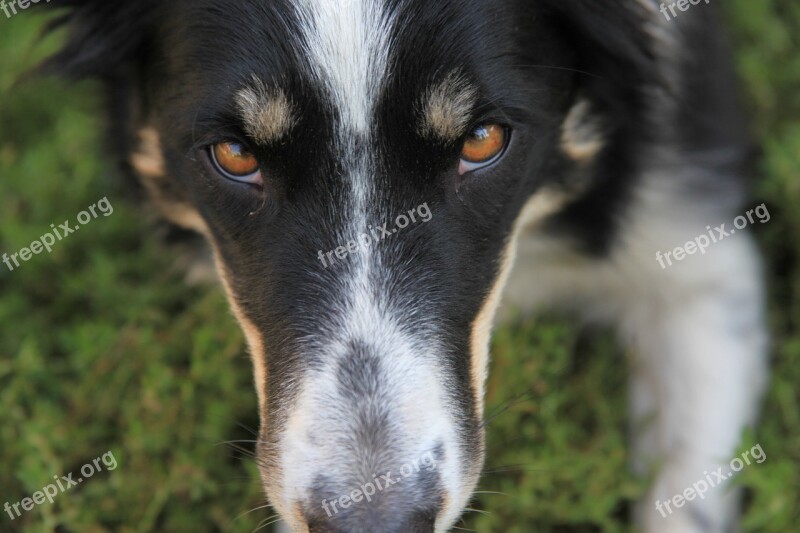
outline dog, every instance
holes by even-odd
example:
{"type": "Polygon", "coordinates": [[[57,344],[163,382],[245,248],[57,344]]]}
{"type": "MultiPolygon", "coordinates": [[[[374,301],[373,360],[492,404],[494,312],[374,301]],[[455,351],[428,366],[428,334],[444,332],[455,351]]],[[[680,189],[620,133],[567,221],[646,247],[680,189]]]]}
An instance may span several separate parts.
{"type": "Polygon", "coordinates": [[[716,3],[706,2],[668,19],[652,0],[194,0],[190,2],[54,0],[46,7],[61,12],[51,26],[68,31],[64,46],[42,65],[42,72],[103,80],[109,96],[115,150],[137,175],[167,220],[206,236],[234,314],[244,331],[252,358],[261,425],[257,450],[264,491],[291,530],[314,532],[443,532],[453,527],[470,500],[484,465],[484,397],[491,332],[501,301],[522,314],[550,306],[576,311],[585,320],[614,326],[630,355],[630,409],[633,467],[643,475],[654,473],[652,486],[635,511],[636,529],[651,532],[722,532],[736,527],[739,494],[726,487],[657,511],[734,454],[744,429],[754,424],[768,377],[760,258],[751,236],[730,231],[730,222],[746,205],[753,148],[735,91],[736,83],[716,3]]]}

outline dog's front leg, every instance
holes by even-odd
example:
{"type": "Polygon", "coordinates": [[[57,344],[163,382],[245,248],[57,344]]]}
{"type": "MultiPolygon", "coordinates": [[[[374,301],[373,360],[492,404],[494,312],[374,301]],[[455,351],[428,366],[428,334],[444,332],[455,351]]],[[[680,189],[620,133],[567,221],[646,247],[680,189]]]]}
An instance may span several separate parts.
{"type": "Polygon", "coordinates": [[[759,402],[767,381],[767,344],[763,321],[762,291],[756,252],[748,238],[738,236],[693,264],[679,265],[666,271],[658,283],[658,296],[636,310],[625,326],[633,346],[631,389],[635,464],[640,473],[655,472],[654,484],[637,509],[638,528],[649,533],[723,532],[736,529],[739,495],[729,482],[740,462],[735,459],[740,445],[749,447],[758,443],[741,442],[743,428],[755,422],[759,402]]]}

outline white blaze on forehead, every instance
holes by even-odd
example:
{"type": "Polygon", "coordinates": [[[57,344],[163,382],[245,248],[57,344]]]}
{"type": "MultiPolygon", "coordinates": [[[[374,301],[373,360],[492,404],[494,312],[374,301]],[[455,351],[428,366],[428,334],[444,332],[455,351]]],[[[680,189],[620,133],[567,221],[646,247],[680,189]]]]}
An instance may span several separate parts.
{"type": "Polygon", "coordinates": [[[313,76],[325,86],[344,123],[358,133],[368,131],[377,98],[388,70],[390,42],[394,21],[381,0],[297,0],[295,6],[301,26],[303,47],[313,76]]]}
{"type": "MultiPolygon", "coordinates": [[[[368,140],[372,135],[371,127],[376,105],[389,70],[391,39],[395,21],[393,14],[387,8],[384,0],[296,0],[295,7],[301,30],[301,51],[307,62],[311,78],[321,85],[339,119],[337,131],[337,155],[345,164],[348,174],[345,178],[350,184],[350,222],[347,236],[343,235],[345,241],[356,238],[368,228],[367,210],[370,202],[373,160],[366,154],[360,155],[357,160],[352,160],[357,135],[368,140]]],[[[361,274],[369,276],[367,260],[361,260],[361,274]]]]}

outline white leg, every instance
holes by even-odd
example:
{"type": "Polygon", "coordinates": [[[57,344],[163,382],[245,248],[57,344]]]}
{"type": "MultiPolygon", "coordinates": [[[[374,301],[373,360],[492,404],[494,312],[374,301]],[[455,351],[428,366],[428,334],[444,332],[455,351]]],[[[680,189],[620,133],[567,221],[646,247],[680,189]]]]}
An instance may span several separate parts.
{"type": "Polygon", "coordinates": [[[718,253],[697,259],[704,262],[691,272],[676,270],[653,282],[662,284],[658,297],[637,307],[623,326],[633,348],[630,398],[634,438],[634,466],[643,473],[654,467],[657,473],[651,490],[637,508],[637,521],[640,529],[647,532],[720,532],[734,530],[738,513],[738,494],[718,478],[719,467],[725,476],[731,474],[730,464],[740,444],[752,446],[757,443],[740,443],[743,428],[754,423],[767,379],[766,337],[763,324],[762,297],[755,252],[746,236],[740,236],[718,253]],[[712,482],[701,498],[695,495],[712,482]],[[682,502],[685,493],[692,501],[682,502]]]}

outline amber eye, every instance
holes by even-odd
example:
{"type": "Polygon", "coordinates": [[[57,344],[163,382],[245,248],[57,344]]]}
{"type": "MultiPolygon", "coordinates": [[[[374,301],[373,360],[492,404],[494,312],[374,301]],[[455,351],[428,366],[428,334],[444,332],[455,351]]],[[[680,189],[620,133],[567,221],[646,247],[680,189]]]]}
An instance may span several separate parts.
{"type": "Polygon", "coordinates": [[[460,171],[462,174],[476,170],[487,166],[493,163],[502,155],[507,143],[508,134],[506,128],[497,124],[484,124],[474,129],[465,142],[461,154],[461,160],[460,171]]]}
{"type": "Polygon", "coordinates": [[[211,156],[214,164],[218,171],[226,177],[232,180],[249,183],[257,183],[261,180],[260,167],[257,158],[240,143],[232,142],[226,142],[213,145],[210,150],[211,156]]]}

